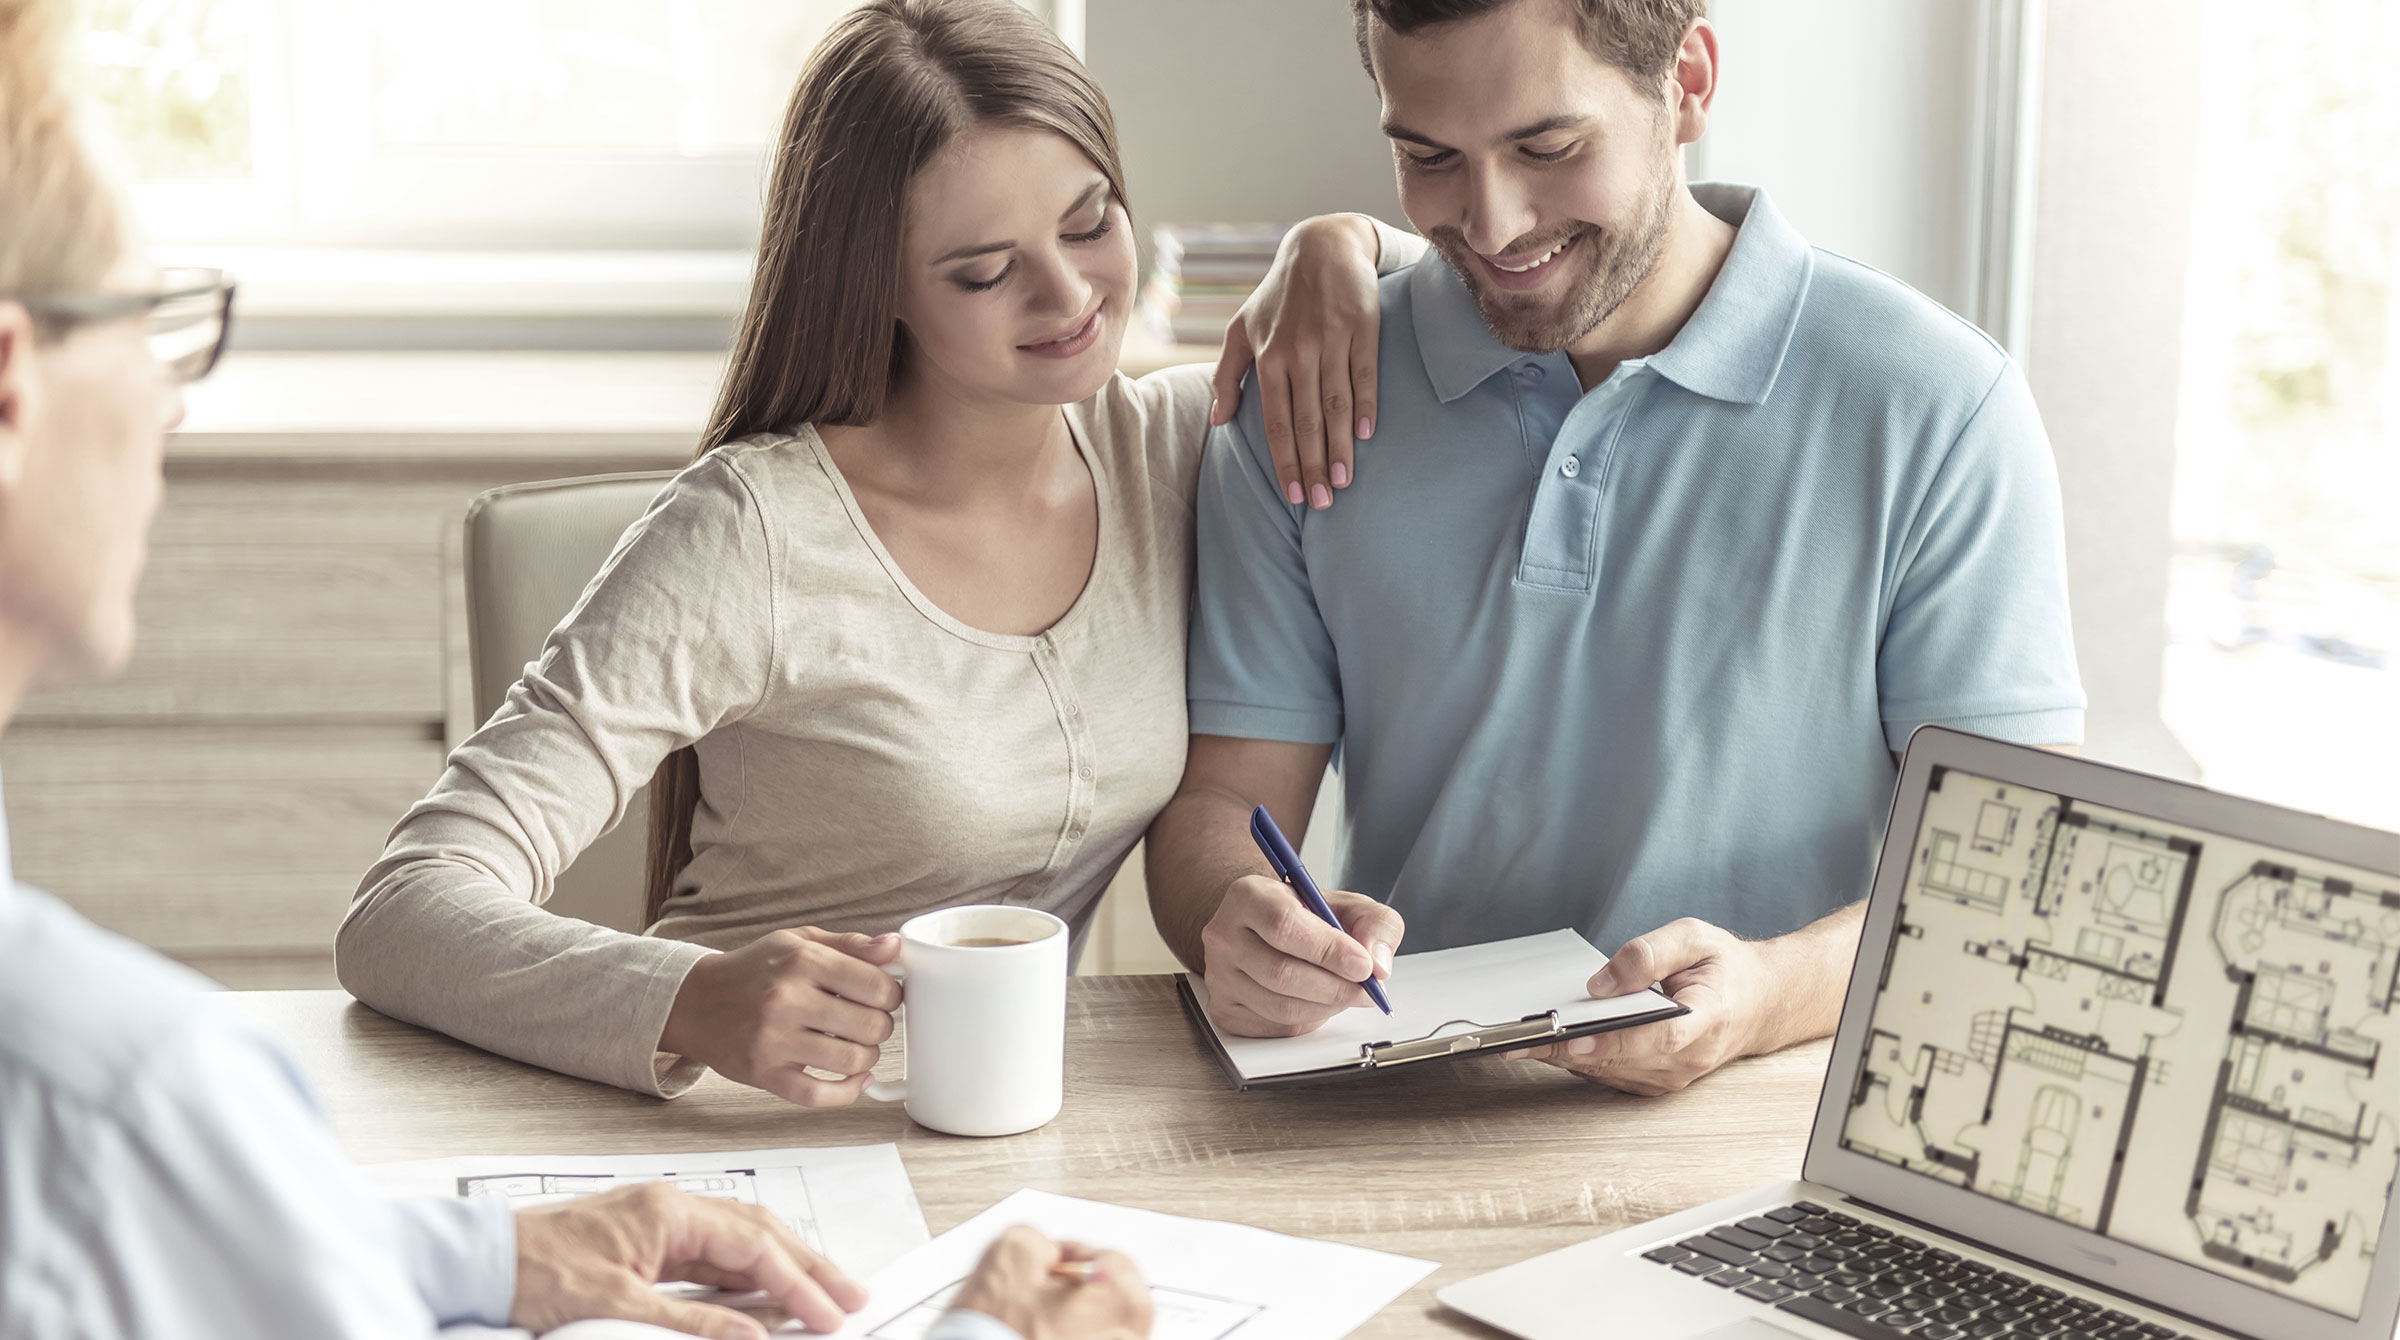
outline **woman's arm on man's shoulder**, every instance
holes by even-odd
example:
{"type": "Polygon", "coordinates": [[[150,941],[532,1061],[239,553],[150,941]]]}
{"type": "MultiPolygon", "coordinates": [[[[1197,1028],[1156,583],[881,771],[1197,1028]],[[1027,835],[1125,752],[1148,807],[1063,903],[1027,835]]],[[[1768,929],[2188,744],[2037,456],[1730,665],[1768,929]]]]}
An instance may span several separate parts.
{"type": "Polygon", "coordinates": [[[1254,382],[1281,492],[1289,503],[1322,510],[1332,505],[1334,491],[1348,486],[1356,469],[1355,444],[1373,436],[1381,304],[1377,279],[1422,259],[1427,245],[1422,239],[1362,214],[1336,214],[1309,219],[1289,230],[1266,277],[1229,324],[1213,381],[1212,425],[1229,422],[1238,408],[1244,374],[1256,363],[1254,382]]]}

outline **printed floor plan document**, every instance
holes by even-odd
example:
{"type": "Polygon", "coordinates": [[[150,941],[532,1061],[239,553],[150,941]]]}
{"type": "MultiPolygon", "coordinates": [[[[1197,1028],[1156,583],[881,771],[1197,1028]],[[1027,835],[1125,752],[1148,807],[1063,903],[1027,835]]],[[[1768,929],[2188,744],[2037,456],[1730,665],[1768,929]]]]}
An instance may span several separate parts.
{"type": "Polygon", "coordinates": [[[796,1233],[854,1277],[863,1280],[928,1241],[929,1233],[895,1144],[659,1155],[587,1156],[478,1156],[376,1166],[366,1172],[387,1193],[504,1197],[520,1209],[643,1182],[668,1181],[690,1193],[764,1206],[784,1220],[796,1233]]]}
{"type": "Polygon", "coordinates": [[[2400,882],[1961,773],[1935,771],[1843,1137],[1846,1147],[2343,1314],[2357,1316],[2400,1154],[2400,1084],[2395,1077],[2395,976],[2400,973],[2400,882]]]}
{"type": "MultiPolygon", "coordinates": [[[[1263,1303],[1213,1297],[1156,1285],[1151,1290],[1154,1311],[1151,1340],[1225,1340],[1264,1309],[1263,1303]]],[[[964,1283],[963,1279],[939,1290],[883,1322],[871,1332],[873,1340],[922,1340],[942,1313],[949,1309],[964,1283]]]]}
{"type": "Polygon", "coordinates": [[[1436,1263],[1224,1222],[1193,1219],[1029,1190],[1019,1191],[946,1233],[868,1282],[874,1298],[841,1334],[848,1340],[920,1340],[993,1241],[1011,1225],[1028,1224],[1053,1238],[1108,1246],[1131,1257],[1153,1290],[1155,1314],[1150,1340],[1339,1340],[1434,1269],[1436,1263]]]}

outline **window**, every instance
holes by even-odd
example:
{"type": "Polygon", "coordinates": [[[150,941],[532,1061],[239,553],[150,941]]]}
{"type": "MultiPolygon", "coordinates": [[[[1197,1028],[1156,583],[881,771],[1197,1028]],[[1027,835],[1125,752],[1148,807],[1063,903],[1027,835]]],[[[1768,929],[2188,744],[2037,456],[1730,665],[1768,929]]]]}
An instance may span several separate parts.
{"type": "Polygon", "coordinates": [[[2279,5],[2213,0],[2207,15],[2206,85],[2177,452],[2176,536],[2163,712],[2212,785],[2400,830],[2400,116],[2400,10],[2378,0],[2299,0],[2279,5]]]}
{"type": "MultiPolygon", "coordinates": [[[[851,0],[86,0],[87,50],[101,104],[130,153],[152,232],[164,242],[332,246],[708,248],[746,246],[755,231],[764,153],[805,56],[851,0]]],[[[1037,12],[1072,18],[1055,0],[1026,0],[1037,12]]]]}

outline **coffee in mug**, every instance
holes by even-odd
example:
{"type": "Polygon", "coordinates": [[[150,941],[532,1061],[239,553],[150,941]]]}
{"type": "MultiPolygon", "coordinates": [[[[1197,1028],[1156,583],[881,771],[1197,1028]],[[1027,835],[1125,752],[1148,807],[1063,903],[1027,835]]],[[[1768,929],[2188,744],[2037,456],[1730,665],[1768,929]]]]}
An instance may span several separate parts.
{"type": "Polygon", "coordinates": [[[974,904],[926,913],[902,925],[900,962],[891,971],[903,982],[906,1076],[901,1082],[870,1084],[866,1096],[877,1101],[903,1101],[910,1118],[933,1130],[965,1136],[998,1136],[1032,1130],[1055,1118],[1063,1102],[1063,1045],[1070,930],[1060,918],[1034,908],[974,904]]]}

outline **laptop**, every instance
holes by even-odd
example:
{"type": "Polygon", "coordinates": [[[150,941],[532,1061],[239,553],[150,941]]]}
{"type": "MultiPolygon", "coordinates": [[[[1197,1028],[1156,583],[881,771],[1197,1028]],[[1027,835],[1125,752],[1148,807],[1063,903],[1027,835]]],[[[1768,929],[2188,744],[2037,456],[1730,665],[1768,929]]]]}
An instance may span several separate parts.
{"type": "Polygon", "coordinates": [[[2400,1142],[2400,836],[1939,727],[1913,734],[1901,770],[1854,967],[1799,1181],[1785,1181],[1567,1248],[1440,1290],[1445,1305],[1530,1340],[1581,1340],[1595,1334],[1723,1340],[2217,1340],[2392,1340],[2400,1313],[2400,1240],[2393,1189],[2400,1142]]]}

